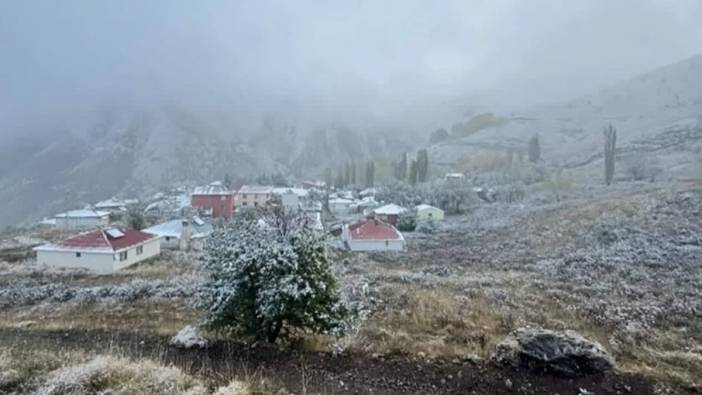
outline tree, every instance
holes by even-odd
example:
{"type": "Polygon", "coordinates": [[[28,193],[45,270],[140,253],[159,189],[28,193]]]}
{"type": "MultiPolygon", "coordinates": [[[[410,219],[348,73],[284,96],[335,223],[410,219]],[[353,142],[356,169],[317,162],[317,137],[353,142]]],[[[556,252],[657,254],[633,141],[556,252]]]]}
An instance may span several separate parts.
{"type": "Polygon", "coordinates": [[[373,161],[369,161],[366,166],[366,186],[367,188],[371,188],[374,186],[375,166],[373,161]]]}
{"type": "Polygon", "coordinates": [[[541,152],[539,138],[537,134],[531,138],[528,143],[528,155],[529,161],[534,163],[538,162],[541,158],[541,152]]]}
{"type": "Polygon", "coordinates": [[[337,169],[337,175],[334,184],[337,189],[340,189],[344,187],[344,174],[342,169],[340,168],[337,169]]]}
{"type": "Polygon", "coordinates": [[[140,230],[146,228],[146,222],[144,214],[142,209],[138,206],[129,206],[127,213],[127,224],[128,228],[133,229],[140,230]]]}
{"type": "Polygon", "coordinates": [[[324,180],[327,189],[331,187],[334,181],[333,179],[332,170],[331,168],[325,168],[324,173],[324,180]]]}
{"type": "Polygon", "coordinates": [[[209,306],[205,323],[212,329],[232,331],[271,342],[289,335],[295,330],[303,330],[323,334],[342,335],[351,310],[341,302],[336,281],[331,272],[331,263],[322,237],[311,229],[304,214],[285,215],[281,210],[268,213],[259,220],[236,219],[216,229],[207,244],[205,266],[208,276],[204,289],[204,300],[209,306]]]}
{"type": "Polygon", "coordinates": [[[444,141],[449,138],[449,134],[447,130],[443,128],[439,128],[430,135],[430,139],[429,140],[430,144],[433,144],[438,143],[444,141]]]}
{"type": "Polygon", "coordinates": [[[415,230],[417,225],[416,217],[417,213],[413,210],[408,210],[398,215],[397,228],[398,230],[406,232],[410,232],[415,230]]]}
{"type": "Polygon", "coordinates": [[[417,182],[426,182],[428,179],[429,162],[428,151],[425,149],[420,149],[417,153],[417,182]]]}
{"type": "Polygon", "coordinates": [[[350,181],[352,185],[356,186],[357,184],[356,164],[356,163],[352,161],[351,164],[351,179],[350,181]]]}
{"type": "Polygon", "coordinates": [[[346,186],[350,185],[351,181],[351,170],[350,163],[347,162],[344,167],[344,186],[346,186]]]}
{"type": "Polygon", "coordinates": [[[605,182],[608,186],[612,183],[615,167],[616,139],[616,130],[611,124],[605,128],[604,133],[604,148],[605,170],[605,182]]]}
{"type": "Polygon", "coordinates": [[[407,153],[403,152],[401,156],[400,162],[398,163],[397,172],[396,170],[397,176],[395,177],[399,180],[405,180],[407,176],[407,169],[408,165],[407,160],[407,153]]]}
{"type": "Polygon", "coordinates": [[[230,174],[229,173],[225,173],[223,184],[227,189],[231,189],[233,184],[233,182],[230,174]]]}
{"type": "Polygon", "coordinates": [[[417,179],[418,173],[417,162],[416,160],[412,160],[410,165],[409,172],[409,184],[413,186],[417,184],[417,179]]]}

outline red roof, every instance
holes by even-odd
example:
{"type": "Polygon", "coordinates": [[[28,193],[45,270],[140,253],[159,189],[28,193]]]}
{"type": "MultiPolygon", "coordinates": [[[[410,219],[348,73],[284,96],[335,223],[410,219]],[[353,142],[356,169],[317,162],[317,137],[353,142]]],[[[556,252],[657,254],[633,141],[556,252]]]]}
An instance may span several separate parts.
{"type": "Polygon", "coordinates": [[[391,225],[377,219],[369,219],[349,225],[349,230],[351,239],[364,240],[376,240],[399,239],[401,238],[401,234],[391,225]]]}
{"type": "Polygon", "coordinates": [[[121,230],[123,236],[117,237],[113,237],[103,230],[96,230],[90,232],[81,234],[77,236],[60,241],[55,244],[55,247],[70,249],[108,249],[113,251],[117,251],[129,247],[140,244],[148,240],[158,237],[157,235],[136,230],[121,230]]]}

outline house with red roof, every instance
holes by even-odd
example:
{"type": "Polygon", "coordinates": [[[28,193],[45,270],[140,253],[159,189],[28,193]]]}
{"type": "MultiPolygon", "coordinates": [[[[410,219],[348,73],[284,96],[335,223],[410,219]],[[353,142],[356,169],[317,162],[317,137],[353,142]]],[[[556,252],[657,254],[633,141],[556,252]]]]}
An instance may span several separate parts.
{"type": "Polygon", "coordinates": [[[191,195],[191,203],[192,207],[204,210],[204,214],[210,215],[213,218],[221,218],[230,219],[234,213],[235,199],[235,194],[220,182],[216,181],[206,186],[196,188],[191,195]]]}
{"type": "Polygon", "coordinates": [[[349,225],[345,225],[342,229],[342,239],[351,251],[400,251],[404,250],[405,240],[403,236],[395,227],[376,218],[370,218],[349,225]]]}
{"type": "Polygon", "coordinates": [[[99,273],[110,273],[160,254],[160,236],[137,230],[123,230],[115,229],[100,229],[84,233],[56,242],[42,245],[34,248],[38,263],[56,267],[77,268],[86,268],[99,273]]]}

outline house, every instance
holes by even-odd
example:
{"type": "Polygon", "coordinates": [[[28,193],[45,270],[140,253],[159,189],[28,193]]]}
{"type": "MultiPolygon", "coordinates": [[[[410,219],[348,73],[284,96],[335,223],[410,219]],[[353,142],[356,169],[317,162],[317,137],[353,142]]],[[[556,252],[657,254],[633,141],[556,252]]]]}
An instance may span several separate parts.
{"type": "Polygon", "coordinates": [[[322,181],[313,181],[309,180],[307,181],[303,181],[302,185],[304,189],[310,190],[308,189],[324,190],[326,187],[326,183],[322,181]]]}
{"type": "Polygon", "coordinates": [[[417,220],[435,220],[439,221],[444,219],[444,211],[436,207],[430,205],[424,204],[420,204],[415,207],[417,220]]]}
{"type": "Polygon", "coordinates": [[[369,197],[373,197],[375,196],[377,192],[376,188],[370,187],[372,188],[367,188],[362,190],[359,192],[359,196],[362,198],[369,197]]]}
{"type": "Polygon", "coordinates": [[[462,173],[448,173],[444,176],[445,181],[458,184],[462,183],[465,179],[465,175],[462,173]]]}
{"type": "Polygon", "coordinates": [[[333,215],[338,216],[342,215],[346,215],[352,212],[352,206],[355,202],[351,199],[349,199],[337,197],[338,198],[333,198],[328,200],[329,209],[333,215]]]}
{"type": "Polygon", "coordinates": [[[111,198],[106,200],[98,202],[94,206],[95,210],[106,211],[113,213],[118,213],[123,212],[127,210],[127,206],[125,202],[111,198]]]}
{"type": "Polygon", "coordinates": [[[376,218],[377,218],[394,226],[397,222],[399,215],[407,211],[405,208],[395,204],[388,204],[375,209],[373,212],[376,218]]]}
{"type": "Polygon", "coordinates": [[[343,227],[341,237],[351,251],[400,251],[404,250],[405,241],[403,236],[394,226],[377,219],[367,219],[343,227]]]}
{"type": "Polygon", "coordinates": [[[367,211],[371,211],[380,205],[373,196],[367,196],[358,201],[354,202],[351,207],[352,210],[356,212],[363,213],[367,211]]]}
{"type": "Polygon", "coordinates": [[[221,182],[217,181],[203,187],[196,188],[191,195],[191,203],[192,207],[204,210],[209,215],[213,218],[222,218],[229,219],[233,216],[235,202],[234,193],[224,186],[221,182]]]}
{"type": "Polygon", "coordinates": [[[273,188],[273,194],[279,197],[281,201],[282,206],[287,210],[291,210],[293,211],[301,209],[303,202],[307,199],[308,191],[302,188],[284,187],[278,188],[273,188]]]}
{"type": "Polygon", "coordinates": [[[106,211],[100,211],[89,209],[85,209],[81,210],[74,210],[55,215],[56,225],[56,229],[67,230],[74,230],[107,227],[109,224],[109,217],[110,213],[106,211]]]}
{"type": "Polygon", "coordinates": [[[204,241],[214,230],[212,224],[203,220],[197,216],[190,218],[176,219],[155,225],[142,231],[149,233],[154,234],[160,237],[160,244],[162,249],[194,250],[199,251],[204,248],[204,241]]]}
{"type": "Polygon", "coordinates": [[[160,254],[160,247],[159,236],[137,230],[120,230],[115,228],[107,230],[100,229],[87,232],[64,240],[35,247],[38,263],[56,267],[79,268],[86,268],[99,273],[111,273],[115,271],[160,254]]]}
{"type": "Polygon", "coordinates": [[[266,206],[272,198],[273,194],[273,187],[268,186],[250,185],[244,185],[239,190],[236,196],[236,201],[239,207],[244,208],[253,208],[266,206]]]}

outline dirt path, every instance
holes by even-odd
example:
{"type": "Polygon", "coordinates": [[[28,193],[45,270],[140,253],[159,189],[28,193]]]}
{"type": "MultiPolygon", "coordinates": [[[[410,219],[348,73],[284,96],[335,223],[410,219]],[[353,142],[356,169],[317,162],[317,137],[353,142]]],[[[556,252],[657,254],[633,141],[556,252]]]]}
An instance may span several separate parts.
{"type": "Polygon", "coordinates": [[[97,331],[52,331],[17,329],[0,329],[0,347],[26,347],[34,349],[83,351],[98,353],[117,350],[133,358],[153,358],[176,365],[188,372],[204,377],[213,384],[223,384],[233,377],[259,372],[265,377],[295,393],[384,394],[420,393],[425,394],[580,394],[580,387],[596,394],[654,394],[653,383],[644,377],[618,373],[580,377],[576,380],[499,367],[487,362],[471,362],[425,361],[400,357],[374,357],[364,354],[346,354],[338,356],[321,352],[288,352],[266,345],[252,348],[239,343],[220,342],[205,350],[179,350],[169,347],[167,337],[137,335],[133,333],[112,333],[97,331]]]}

